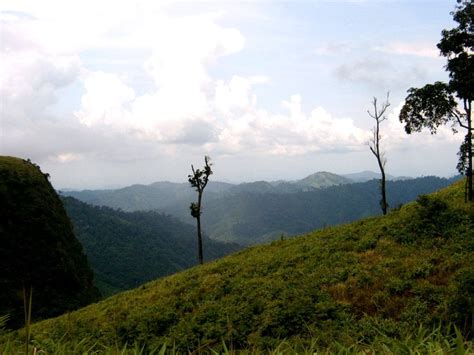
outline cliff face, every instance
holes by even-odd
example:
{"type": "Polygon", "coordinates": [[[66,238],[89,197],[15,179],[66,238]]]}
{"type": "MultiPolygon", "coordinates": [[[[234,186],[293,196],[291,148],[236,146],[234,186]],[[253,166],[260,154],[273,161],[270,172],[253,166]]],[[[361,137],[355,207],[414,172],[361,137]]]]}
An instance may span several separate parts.
{"type": "Polygon", "coordinates": [[[11,157],[0,157],[0,315],[9,314],[9,326],[13,328],[21,326],[24,322],[23,307],[23,289],[32,290],[33,294],[32,318],[35,320],[55,316],[70,310],[81,307],[98,299],[99,294],[93,283],[93,274],[88,264],[81,245],[74,236],[72,226],[59,198],[48,180],[48,176],[42,173],[38,166],[22,159],[11,157]]]}

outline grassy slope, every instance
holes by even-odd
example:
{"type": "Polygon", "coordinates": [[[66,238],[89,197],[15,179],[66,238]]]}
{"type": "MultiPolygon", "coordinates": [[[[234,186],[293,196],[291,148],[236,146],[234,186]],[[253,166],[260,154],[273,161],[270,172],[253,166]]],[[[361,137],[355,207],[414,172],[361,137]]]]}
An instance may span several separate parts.
{"type": "Polygon", "coordinates": [[[75,312],[33,325],[32,334],[38,341],[50,339],[76,340],[88,337],[112,344],[146,343],[150,348],[166,341],[183,348],[195,348],[203,344],[219,344],[222,338],[235,346],[274,346],[283,338],[317,338],[321,346],[336,341],[346,344],[353,344],[359,341],[368,342],[381,331],[394,336],[421,323],[432,324],[442,321],[470,321],[466,304],[472,304],[472,295],[468,292],[474,281],[474,208],[462,202],[462,184],[458,183],[431,196],[424,204],[412,203],[384,217],[371,218],[347,225],[317,231],[300,237],[251,248],[214,262],[149,283],[137,289],[125,292],[75,312]]]}

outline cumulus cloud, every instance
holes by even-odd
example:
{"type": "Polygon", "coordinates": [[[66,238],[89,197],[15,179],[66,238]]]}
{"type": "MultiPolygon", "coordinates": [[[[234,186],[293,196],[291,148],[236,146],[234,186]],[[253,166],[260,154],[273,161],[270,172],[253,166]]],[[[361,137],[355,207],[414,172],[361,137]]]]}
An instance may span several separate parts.
{"type": "Polygon", "coordinates": [[[89,127],[97,125],[122,126],[132,119],[127,109],[135,96],[134,90],[122,82],[117,74],[100,72],[87,73],[83,80],[85,92],[81,99],[81,109],[74,114],[79,121],[89,127]]]}
{"type": "Polygon", "coordinates": [[[232,78],[230,87],[221,81],[216,82],[209,76],[207,67],[219,58],[239,51],[244,47],[245,39],[236,29],[223,27],[215,24],[216,14],[172,18],[155,13],[153,18],[145,18],[141,24],[126,36],[122,44],[129,42],[150,48],[151,55],[144,59],[143,68],[153,81],[154,87],[140,95],[135,95],[133,89],[114,73],[90,73],[84,80],[86,91],[82,98],[82,106],[76,115],[84,123],[90,126],[106,126],[130,130],[142,137],[163,142],[175,142],[186,143],[187,138],[192,145],[201,140],[196,132],[204,133],[201,127],[206,127],[204,138],[212,139],[213,135],[211,126],[215,120],[212,114],[215,105],[223,110],[241,100],[244,93],[256,79],[249,79],[250,84],[245,83],[247,79],[232,78]],[[211,102],[217,98],[217,103],[211,102]]]}
{"type": "Polygon", "coordinates": [[[318,151],[332,152],[336,151],[345,152],[363,149],[363,142],[368,138],[368,132],[356,127],[353,121],[347,118],[335,118],[322,107],[317,107],[307,114],[302,108],[302,99],[300,95],[296,94],[281,103],[283,113],[273,113],[262,109],[254,108],[243,114],[228,121],[218,135],[219,140],[213,144],[207,145],[209,149],[216,150],[225,154],[233,154],[244,151],[264,155],[285,155],[289,156],[305,154],[318,151]]]}
{"type": "Polygon", "coordinates": [[[232,114],[232,112],[245,110],[256,105],[257,98],[252,93],[252,88],[254,85],[261,84],[268,82],[268,78],[261,76],[256,76],[247,78],[240,76],[234,75],[230,81],[226,83],[224,80],[220,80],[216,81],[215,88],[214,104],[219,113],[228,116],[232,114]]]}
{"type": "Polygon", "coordinates": [[[35,26],[25,24],[36,23],[35,19],[17,14],[3,13],[0,18],[1,35],[2,39],[1,46],[2,64],[0,68],[0,93],[2,100],[4,120],[11,116],[27,116],[43,111],[45,107],[54,103],[57,99],[56,93],[58,89],[65,87],[72,83],[78,76],[81,68],[80,58],[74,54],[68,54],[52,53],[35,39],[35,26]]]}

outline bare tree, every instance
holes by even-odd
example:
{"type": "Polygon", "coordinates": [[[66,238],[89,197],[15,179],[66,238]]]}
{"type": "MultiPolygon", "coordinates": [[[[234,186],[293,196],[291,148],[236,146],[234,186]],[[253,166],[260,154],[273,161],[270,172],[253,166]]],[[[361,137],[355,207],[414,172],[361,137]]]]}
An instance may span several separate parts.
{"type": "Polygon", "coordinates": [[[381,193],[381,198],[380,205],[385,216],[387,213],[388,205],[386,195],[386,183],[385,166],[387,161],[385,157],[385,153],[381,150],[380,146],[380,142],[382,138],[380,131],[380,124],[388,118],[384,115],[386,111],[390,105],[389,100],[389,93],[387,93],[387,97],[385,102],[383,102],[380,108],[378,108],[377,99],[378,98],[374,97],[372,103],[374,110],[372,114],[368,109],[369,116],[375,119],[376,123],[372,131],[373,135],[368,144],[371,151],[373,153],[377,160],[381,175],[380,185],[381,193]]]}
{"type": "Polygon", "coordinates": [[[205,156],[205,166],[201,169],[195,169],[193,165],[191,165],[192,170],[192,174],[188,175],[188,180],[192,187],[194,187],[198,193],[198,199],[197,203],[193,201],[190,206],[190,210],[192,217],[196,218],[197,222],[198,246],[198,255],[199,263],[203,265],[203,252],[202,239],[201,226],[202,200],[203,191],[207,184],[209,180],[209,176],[213,173],[211,169],[210,157],[205,156]]]}

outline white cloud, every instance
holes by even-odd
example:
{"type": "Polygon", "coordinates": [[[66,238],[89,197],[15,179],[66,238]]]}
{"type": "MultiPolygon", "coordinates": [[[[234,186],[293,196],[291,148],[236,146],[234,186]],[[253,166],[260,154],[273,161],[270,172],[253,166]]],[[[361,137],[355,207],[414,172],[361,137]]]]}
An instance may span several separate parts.
{"type": "Polygon", "coordinates": [[[250,109],[244,114],[227,121],[226,125],[220,132],[218,142],[207,146],[211,149],[227,154],[235,154],[241,152],[250,152],[261,155],[285,155],[289,156],[305,154],[318,151],[357,151],[363,149],[363,144],[369,133],[357,127],[351,119],[343,118],[334,118],[325,110],[321,107],[314,108],[309,115],[302,108],[302,99],[300,95],[296,94],[282,102],[283,113],[271,113],[265,110],[256,108],[250,109]]]}
{"type": "Polygon", "coordinates": [[[82,65],[78,54],[70,54],[51,52],[37,39],[36,27],[28,25],[38,21],[30,16],[11,13],[0,13],[1,56],[0,75],[0,87],[2,135],[22,136],[22,131],[29,125],[39,124],[39,120],[53,120],[52,116],[48,114],[48,109],[59,100],[59,91],[74,83],[80,72],[82,65]]]}
{"type": "Polygon", "coordinates": [[[234,75],[228,84],[223,80],[218,80],[215,85],[215,93],[214,102],[218,112],[225,115],[230,115],[234,111],[243,111],[256,105],[257,98],[251,91],[253,86],[257,84],[262,84],[268,82],[268,78],[261,76],[256,76],[248,78],[234,75]]]}
{"type": "Polygon", "coordinates": [[[378,46],[374,47],[374,50],[386,53],[400,55],[418,56],[419,57],[438,59],[440,58],[439,51],[434,44],[423,42],[410,42],[394,41],[382,46],[378,46]]]}
{"type": "Polygon", "coordinates": [[[44,105],[48,105],[55,101],[55,91],[72,83],[76,78],[80,70],[80,59],[76,56],[52,56],[40,52],[27,50],[22,51],[2,53],[2,64],[0,67],[0,90],[2,99],[12,103],[17,107],[24,105],[33,106],[37,109],[44,105]]]}
{"type": "Polygon", "coordinates": [[[57,155],[57,160],[62,163],[66,163],[74,161],[79,160],[82,158],[81,155],[73,153],[61,153],[57,155]]]}
{"type": "Polygon", "coordinates": [[[81,100],[81,110],[75,113],[80,122],[90,127],[98,125],[102,125],[119,126],[126,125],[131,119],[127,109],[131,102],[135,97],[134,90],[123,83],[117,75],[103,72],[93,72],[85,75],[84,81],[84,87],[86,91],[81,100]]]}
{"type": "Polygon", "coordinates": [[[154,88],[141,95],[135,96],[133,88],[129,87],[117,75],[94,72],[88,74],[84,81],[86,91],[82,98],[82,107],[76,114],[80,121],[91,127],[104,125],[119,129],[132,131],[142,138],[166,142],[186,142],[187,137],[193,144],[200,140],[195,132],[202,131],[201,127],[206,127],[211,130],[211,134],[202,134],[209,139],[213,137],[211,125],[216,119],[212,114],[215,106],[225,110],[238,103],[239,100],[245,100],[250,87],[263,79],[257,77],[249,79],[234,77],[229,85],[221,81],[215,81],[208,75],[207,68],[217,58],[242,50],[245,39],[237,30],[224,28],[214,23],[214,16],[200,16],[177,18],[162,18],[160,22],[155,19],[142,25],[137,33],[149,33],[140,39],[150,38],[148,45],[152,48],[152,54],[144,63],[145,70],[154,82],[154,88]]]}

